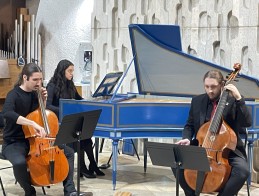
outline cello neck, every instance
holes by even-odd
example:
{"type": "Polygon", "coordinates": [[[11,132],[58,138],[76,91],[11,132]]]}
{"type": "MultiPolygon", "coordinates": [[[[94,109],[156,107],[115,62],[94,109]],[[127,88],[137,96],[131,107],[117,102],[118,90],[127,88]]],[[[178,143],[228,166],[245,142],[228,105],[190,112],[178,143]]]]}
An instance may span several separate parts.
{"type": "MultiPolygon", "coordinates": [[[[216,109],[216,111],[212,119],[209,127],[209,131],[213,134],[216,134],[220,127],[222,123],[222,116],[226,103],[229,94],[229,90],[227,90],[225,89],[222,93],[220,97],[220,99],[218,105],[216,109]]],[[[234,81],[238,74],[241,69],[241,64],[237,63],[235,63],[233,68],[235,69],[229,74],[225,83],[225,86],[229,84],[233,81],[234,81]]]]}
{"type": "Polygon", "coordinates": [[[229,93],[229,91],[228,90],[224,90],[221,96],[219,101],[214,115],[212,119],[210,124],[209,131],[210,131],[215,134],[219,129],[222,123],[222,117],[223,113],[227,100],[229,93]]]}
{"type": "Polygon", "coordinates": [[[39,107],[42,119],[44,125],[44,129],[45,129],[47,135],[51,134],[50,133],[50,130],[48,122],[48,119],[46,114],[45,105],[43,100],[42,95],[40,90],[37,91],[38,97],[39,107]]]}

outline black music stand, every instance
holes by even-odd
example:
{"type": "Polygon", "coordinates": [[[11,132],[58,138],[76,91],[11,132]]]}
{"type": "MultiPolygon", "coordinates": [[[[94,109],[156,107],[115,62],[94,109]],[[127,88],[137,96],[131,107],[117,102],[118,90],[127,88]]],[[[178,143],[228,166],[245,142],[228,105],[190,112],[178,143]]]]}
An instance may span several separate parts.
{"type": "Polygon", "coordinates": [[[148,151],[153,165],[163,166],[167,167],[171,167],[172,169],[176,169],[176,195],[179,196],[179,173],[180,169],[189,169],[198,171],[195,194],[199,195],[202,189],[204,178],[204,173],[210,171],[210,167],[207,156],[205,148],[194,146],[190,146],[173,144],[163,143],[149,142],[145,142],[148,151]]]}
{"type": "Polygon", "coordinates": [[[92,96],[93,97],[107,96],[112,95],[111,93],[116,85],[123,74],[123,72],[115,72],[113,73],[107,73],[100,84],[99,85],[96,90],[92,96]]]}
{"type": "Polygon", "coordinates": [[[77,142],[77,153],[78,157],[77,162],[77,195],[79,196],[80,192],[80,141],[83,140],[91,138],[95,129],[102,110],[100,109],[101,110],[96,110],[85,112],[72,114],[64,116],[61,123],[54,145],[59,145],[77,142]]]}

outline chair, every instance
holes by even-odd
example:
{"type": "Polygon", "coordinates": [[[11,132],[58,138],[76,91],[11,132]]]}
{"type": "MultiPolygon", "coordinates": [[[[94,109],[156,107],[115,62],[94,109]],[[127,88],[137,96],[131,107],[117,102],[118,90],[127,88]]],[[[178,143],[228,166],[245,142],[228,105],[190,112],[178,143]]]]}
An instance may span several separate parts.
{"type": "MultiPolygon", "coordinates": [[[[106,169],[110,167],[110,162],[113,155],[113,154],[112,152],[106,164],[102,164],[99,168],[104,169],[106,169]]],[[[137,156],[138,160],[140,160],[137,150],[134,143],[133,139],[129,139],[131,143],[133,146],[135,152],[137,156]]],[[[104,142],[104,140],[106,139],[102,138],[101,143],[101,145],[99,153],[101,153],[103,148],[104,142]]],[[[118,154],[120,154],[120,152],[118,149],[118,154]]]]}
{"type": "MultiPolygon", "coordinates": [[[[2,131],[4,127],[4,119],[1,111],[0,113],[0,129],[1,145],[2,145],[3,134],[2,134],[3,132],[2,131]]],[[[0,174],[0,183],[2,190],[4,196],[6,196],[6,195],[3,183],[1,176],[0,174]]],[[[5,167],[0,167],[0,170],[3,170],[12,168],[12,166],[9,166],[5,167]]],[[[2,160],[6,160],[1,151],[0,153],[0,159],[2,160]]]]}
{"type": "MultiPolygon", "coordinates": [[[[135,152],[138,159],[139,160],[140,160],[136,147],[134,143],[133,139],[129,139],[129,140],[132,145],[134,149],[134,153],[135,152]]],[[[99,153],[103,152],[102,151],[105,139],[103,138],[102,137],[100,149],[99,153]]]]}
{"type": "MultiPolygon", "coordinates": [[[[243,128],[243,133],[242,131],[241,136],[244,140],[244,148],[246,149],[247,148],[248,138],[248,132],[247,128],[243,128]]],[[[249,176],[246,181],[247,193],[248,196],[250,196],[250,192],[249,181],[250,176],[249,176]]],[[[251,172],[250,170],[250,174],[251,176],[251,172]]],[[[249,169],[251,169],[250,167],[249,169]]]]}
{"type": "MultiPolygon", "coordinates": [[[[2,189],[3,195],[4,196],[6,196],[5,190],[3,184],[1,177],[1,174],[0,176],[0,184],[2,189]]],[[[7,169],[12,168],[12,166],[8,166],[6,167],[1,167],[0,170],[4,170],[7,169]]],[[[1,152],[0,153],[0,159],[2,160],[6,160],[4,156],[3,156],[1,152]]]]}
{"type": "MultiPolygon", "coordinates": [[[[244,144],[245,150],[247,148],[248,136],[248,131],[246,128],[243,134],[244,136],[244,144]]],[[[246,182],[247,190],[247,195],[250,196],[250,192],[249,181],[250,176],[249,176],[246,182]]],[[[250,170],[250,174],[251,176],[251,172],[250,170]]]]}
{"type": "MultiPolygon", "coordinates": [[[[0,184],[2,189],[3,195],[4,196],[6,196],[5,190],[3,184],[3,183],[0,175],[0,184]]],[[[8,166],[6,167],[2,167],[1,166],[0,171],[3,170],[7,169],[12,168],[12,166],[8,166]]],[[[0,160],[4,160],[9,161],[7,160],[6,160],[4,156],[3,156],[1,152],[0,153],[0,160]]],[[[43,194],[46,195],[46,192],[44,187],[42,187],[43,194]]],[[[15,184],[17,184],[17,181],[15,181],[15,184]]]]}
{"type": "MultiPolygon", "coordinates": [[[[4,119],[1,111],[0,114],[0,132],[2,132],[2,128],[3,130],[5,124],[4,119]]],[[[3,182],[0,174],[0,185],[2,189],[3,195],[4,196],[6,196],[5,190],[3,184],[3,182]]],[[[1,151],[0,153],[0,160],[4,160],[8,161],[3,155],[1,151]]],[[[3,170],[12,168],[12,166],[9,166],[5,167],[0,167],[0,171],[3,170]]],[[[43,194],[46,195],[46,192],[44,187],[42,187],[43,194]]],[[[17,181],[15,181],[15,184],[17,184],[17,181]]],[[[1,136],[2,138],[2,133],[1,136]]]]}
{"type": "MultiPolygon", "coordinates": [[[[1,138],[1,142],[2,140],[2,130],[4,127],[4,119],[1,112],[0,113],[0,126],[1,138]]],[[[3,195],[4,196],[6,196],[5,190],[3,184],[2,179],[0,174],[0,184],[2,189],[3,195]]],[[[7,166],[5,167],[0,167],[0,170],[3,170],[8,169],[13,167],[11,166],[7,166]]],[[[0,160],[6,160],[4,156],[3,157],[2,152],[0,152],[0,160]]]]}

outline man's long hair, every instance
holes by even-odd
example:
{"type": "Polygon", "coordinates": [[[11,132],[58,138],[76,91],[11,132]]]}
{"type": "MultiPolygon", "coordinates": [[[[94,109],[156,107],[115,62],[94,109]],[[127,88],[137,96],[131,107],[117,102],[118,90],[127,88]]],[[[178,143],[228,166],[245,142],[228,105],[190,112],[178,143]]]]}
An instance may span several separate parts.
{"type": "Polygon", "coordinates": [[[65,76],[65,71],[70,65],[74,66],[74,64],[68,60],[64,59],[59,62],[56,68],[53,76],[50,80],[49,83],[54,83],[56,87],[55,90],[55,94],[57,98],[64,98],[64,93],[67,92],[69,93],[71,99],[74,98],[75,98],[75,94],[76,90],[73,80],[67,80],[67,78],[65,76]],[[66,89],[68,90],[65,90],[66,89]]]}
{"type": "Polygon", "coordinates": [[[204,76],[203,81],[204,82],[206,78],[212,78],[217,80],[219,84],[222,84],[224,82],[224,78],[221,72],[217,70],[212,70],[208,71],[204,76]]]}
{"type": "Polygon", "coordinates": [[[24,83],[23,79],[23,75],[26,75],[27,76],[27,80],[29,80],[30,77],[33,73],[38,72],[42,72],[41,68],[36,64],[34,63],[29,63],[25,65],[24,66],[20,74],[19,74],[17,82],[16,81],[15,86],[19,86],[23,84],[24,83]]]}

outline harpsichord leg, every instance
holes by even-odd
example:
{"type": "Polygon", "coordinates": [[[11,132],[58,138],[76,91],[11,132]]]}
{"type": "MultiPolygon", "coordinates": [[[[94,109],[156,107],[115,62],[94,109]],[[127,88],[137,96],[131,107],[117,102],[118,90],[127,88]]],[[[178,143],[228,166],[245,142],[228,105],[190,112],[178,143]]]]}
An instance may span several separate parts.
{"type": "Polygon", "coordinates": [[[148,140],[148,138],[144,138],[143,140],[144,142],[143,149],[144,147],[143,151],[144,157],[144,171],[146,174],[147,166],[147,151],[146,144],[145,144],[148,140]]]}
{"type": "Polygon", "coordinates": [[[116,182],[117,166],[117,160],[118,144],[118,139],[113,139],[112,146],[112,155],[113,153],[112,160],[112,177],[113,185],[113,189],[114,191],[116,186],[116,182]]]}

